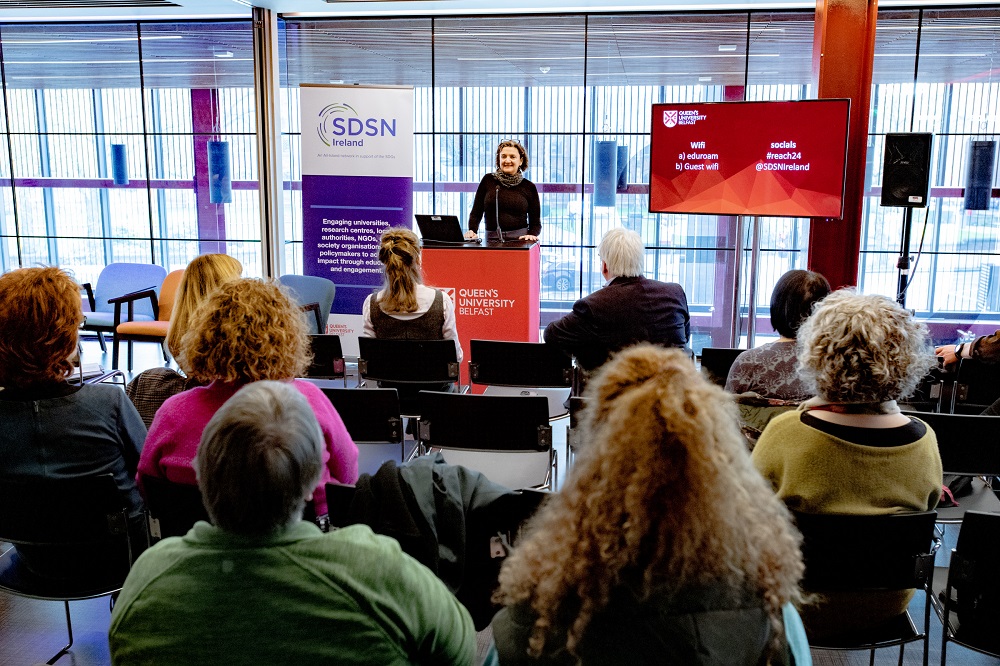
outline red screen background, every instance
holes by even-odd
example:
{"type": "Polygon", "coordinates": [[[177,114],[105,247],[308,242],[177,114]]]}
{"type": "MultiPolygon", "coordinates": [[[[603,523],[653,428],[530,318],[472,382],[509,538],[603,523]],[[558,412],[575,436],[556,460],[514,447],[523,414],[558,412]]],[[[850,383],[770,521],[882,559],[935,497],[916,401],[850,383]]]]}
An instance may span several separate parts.
{"type": "Polygon", "coordinates": [[[849,99],[778,102],[728,102],[689,104],[657,104],[652,106],[650,184],[650,212],[703,214],[840,218],[842,214],[849,110],[849,99]],[[788,170],[788,165],[808,166],[808,170],[788,170]]]}

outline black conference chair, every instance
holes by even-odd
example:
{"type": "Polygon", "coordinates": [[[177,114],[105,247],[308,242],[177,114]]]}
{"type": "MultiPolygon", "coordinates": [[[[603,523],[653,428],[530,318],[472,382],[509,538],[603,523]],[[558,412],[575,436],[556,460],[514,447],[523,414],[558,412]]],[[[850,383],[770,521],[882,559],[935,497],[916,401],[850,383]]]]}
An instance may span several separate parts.
{"type": "Polygon", "coordinates": [[[134,546],[148,542],[136,521],[130,521],[128,507],[112,475],[66,479],[5,479],[0,482],[0,540],[15,544],[0,556],[0,590],[26,598],[64,602],[68,643],[46,663],[53,664],[71,649],[74,641],[69,602],[109,595],[120,590],[134,559],[134,546]],[[30,570],[25,563],[25,556],[33,562],[30,570]],[[50,568],[53,575],[43,575],[50,568]]]}
{"type": "Polygon", "coordinates": [[[198,520],[210,522],[198,486],[172,482],[165,479],[142,475],[141,484],[149,515],[150,534],[155,539],[185,535],[198,520]]]}
{"type": "Polygon", "coordinates": [[[572,359],[550,345],[539,343],[484,340],[470,340],[469,378],[473,384],[487,385],[485,393],[491,395],[542,395],[548,399],[550,419],[563,418],[569,413],[565,405],[573,386],[574,372],[572,359]]]}
{"type": "Polygon", "coordinates": [[[404,461],[407,455],[400,404],[396,389],[385,388],[363,390],[343,388],[323,388],[322,390],[340,415],[349,433],[359,449],[359,472],[374,473],[385,460],[404,461]]]}
{"type": "Polygon", "coordinates": [[[922,420],[936,433],[944,474],[971,477],[971,493],[956,497],[959,506],[938,508],[938,522],[946,524],[957,524],[962,522],[964,514],[968,511],[1000,513],[1000,501],[993,491],[1000,488],[991,488],[989,482],[1000,474],[1000,417],[989,416],[911,412],[906,414],[922,420]]]}
{"type": "MultiPolygon", "coordinates": [[[[458,498],[448,494],[459,492],[448,483],[410,486],[401,471],[407,464],[397,470],[381,470],[396,473],[408,492],[377,495],[379,485],[366,486],[374,494],[356,503],[357,486],[327,483],[326,490],[331,526],[340,528],[355,524],[367,524],[376,532],[395,538],[404,551],[434,571],[469,611],[477,630],[485,629],[500,607],[493,604],[491,597],[496,587],[500,566],[521,535],[522,527],[551,493],[528,489],[499,494],[484,502],[481,497],[462,496],[466,509],[461,519],[448,511],[425,514],[420,507],[434,507],[458,498]],[[447,549],[427,548],[427,543],[441,543],[442,533],[453,533],[456,529],[463,535],[462,544],[450,543],[447,549]],[[419,516],[412,527],[398,518],[408,514],[419,516]],[[456,559],[462,562],[462,568],[455,567],[456,559]],[[406,506],[397,505],[402,496],[406,506]]],[[[362,477],[358,485],[365,487],[368,480],[362,477]]]]}
{"type": "Polygon", "coordinates": [[[1000,570],[997,566],[997,556],[1000,551],[1000,514],[989,514],[978,512],[967,512],[964,517],[956,546],[952,551],[946,586],[943,598],[942,620],[943,628],[941,659],[942,666],[946,665],[947,645],[950,641],[976,651],[1000,658],[1000,635],[997,631],[1000,626],[1000,570]]]}
{"type": "Polygon", "coordinates": [[[306,373],[306,377],[310,379],[329,380],[342,379],[346,388],[346,367],[341,340],[338,335],[320,334],[311,334],[310,339],[310,345],[313,359],[306,373]]]}
{"type": "Polygon", "coordinates": [[[422,450],[441,451],[446,461],[481,472],[492,481],[512,489],[529,488],[551,488],[557,469],[548,415],[548,401],[542,396],[494,396],[421,391],[418,396],[419,421],[418,438],[422,450]]]}
{"type": "Polygon", "coordinates": [[[701,354],[701,370],[708,380],[719,386],[725,386],[729,371],[738,356],[747,350],[743,349],[704,347],[701,354]]]}
{"type": "Polygon", "coordinates": [[[934,556],[938,543],[933,536],[937,513],[932,511],[871,516],[833,515],[794,513],[795,522],[803,537],[802,551],[806,569],[802,587],[811,592],[905,590],[915,588],[924,593],[924,616],[923,631],[918,631],[908,611],[877,626],[869,627],[862,631],[817,641],[810,637],[810,648],[821,650],[868,650],[873,665],[877,649],[899,646],[901,664],[905,643],[919,641],[923,642],[923,665],[927,665],[931,587],[934,568],[934,556]]]}
{"type": "Polygon", "coordinates": [[[414,416],[418,414],[416,396],[420,390],[459,390],[460,369],[453,340],[410,340],[380,339],[361,336],[359,340],[359,352],[358,367],[360,380],[363,384],[374,383],[381,387],[398,389],[403,415],[414,416]]]}
{"type": "Polygon", "coordinates": [[[962,359],[959,365],[952,394],[951,405],[949,411],[953,413],[970,414],[980,414],[988,407],[1000,398],[1000,367],[984,363],[975,359],[962,359]]]}
{"type": "Polygon", "coordinates": [[[579,422],[581,413],[586,405],[586,399],[580,396],[571,396],[569,403],[569,411],[570,421],[567,427],[566,438],[566,456],[567,470],[572,458],[575,457],[577,447],[579,443],[579,422]]]}

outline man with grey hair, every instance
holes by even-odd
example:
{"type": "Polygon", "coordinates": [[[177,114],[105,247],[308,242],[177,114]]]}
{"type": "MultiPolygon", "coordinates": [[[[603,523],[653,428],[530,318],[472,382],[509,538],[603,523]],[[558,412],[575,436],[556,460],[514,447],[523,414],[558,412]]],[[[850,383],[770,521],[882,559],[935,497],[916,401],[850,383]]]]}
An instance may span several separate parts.
{"type": "Polygon", "coordinates": [[[649,280],[643,276],[645,247],[637,232],[618,227],[607,231],[598,248],[602,271],[606,284],[603,288],[577,301],[569,314],[549,324],[544,333],[544,341],[575,357],[579,366],[589,372],[602,365],[615,351],[639,342],[649,342],[669,347],[685,347],[690,333],[690,322],[685,292],[679,284],[649,280]]]}
{"type": "Polygon", "coordinates": [[[183,537],[165,538],[136,562],[114,607],[109,635],[112,659],[115,664],[158,663],[210,664],[229,663],[469,664],[475,659],[475,634],[470,615],[432,572],[402,552],[397,542],[359,525],[324,534],[314,525],[301,519],[304,506],[317,485],[322,469],[323,435],[309,404],[297,390],[283,382],[261,381],[245,386],[221,407],[204,429],[195,462],[201,494],[213,524],[199,522],[183,537]]]}

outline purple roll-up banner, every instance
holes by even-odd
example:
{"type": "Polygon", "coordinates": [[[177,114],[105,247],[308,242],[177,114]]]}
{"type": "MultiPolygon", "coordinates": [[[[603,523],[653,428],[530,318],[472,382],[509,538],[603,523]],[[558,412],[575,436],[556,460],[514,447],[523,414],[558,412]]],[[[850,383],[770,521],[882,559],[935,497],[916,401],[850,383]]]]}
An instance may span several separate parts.
{"type": "Polygon", "coordinates": [[[356,354],[356,338],[362,330],[362,308],[365,298],[382,284],[382,267],[378,259],[378,238],[387,227],[412,227],[413,155],[413,88],[407,87],[304,85],[300,86],[302,168],[303,240],[303,274],[330,278],[338,287],[326,332],[342,335],[345,354],[356,354]]]}

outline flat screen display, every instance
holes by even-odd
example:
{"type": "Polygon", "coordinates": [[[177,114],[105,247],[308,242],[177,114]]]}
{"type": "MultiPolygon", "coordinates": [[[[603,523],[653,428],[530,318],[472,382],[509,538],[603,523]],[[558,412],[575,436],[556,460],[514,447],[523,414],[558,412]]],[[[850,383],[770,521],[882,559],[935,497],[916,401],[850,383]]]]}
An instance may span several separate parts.
{"type": "Polygon", "coordinates": [[[652,106],[650,183],[650,212],[732,215],[842,218],[850,101],[846,99],[829,100],[658,104],[652,106]]]}

